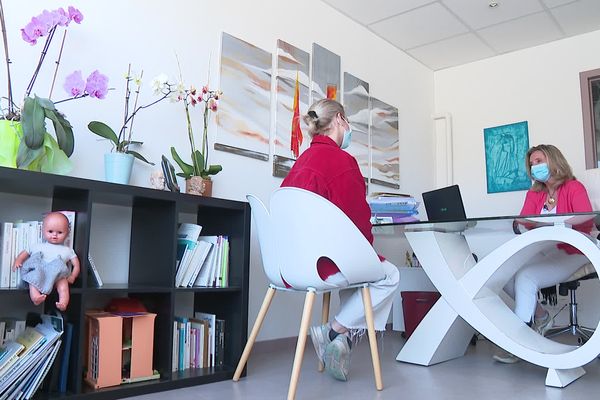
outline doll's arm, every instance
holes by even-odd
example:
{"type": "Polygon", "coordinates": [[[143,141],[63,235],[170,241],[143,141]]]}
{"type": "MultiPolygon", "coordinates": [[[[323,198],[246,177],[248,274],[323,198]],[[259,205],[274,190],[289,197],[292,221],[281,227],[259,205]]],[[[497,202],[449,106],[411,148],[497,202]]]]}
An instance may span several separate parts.
{"type": "Polygon", "coordinates": [[[80,273],[80,264],[79,260],[77,256],[74,256],[70,261],[73,267],[71,273],[67,279],[70,284],[73,284],[79,275],[80,273]]]}
{"type": "Polygon", "coordinates": [[[14,271],[18,268],[22,267],[23,263],[29,258],[29,254],[27,251],[23,250],[16,258],[14,263],[13,266],[13,271],[14,271]]]}

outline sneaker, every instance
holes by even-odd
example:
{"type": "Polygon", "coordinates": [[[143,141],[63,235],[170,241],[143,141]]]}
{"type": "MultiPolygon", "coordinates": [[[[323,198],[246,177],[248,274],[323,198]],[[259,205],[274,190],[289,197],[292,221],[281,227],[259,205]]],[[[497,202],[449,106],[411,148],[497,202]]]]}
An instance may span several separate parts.
{"type": "Polygon", "coordinates": [[[537,319],[535,317],[532,325],[532,329],[541,335],[544,336],[547,331],[552,327],[553,321],[549,313],[550,312],[546,312],[545,316],[537,319]]]}
{"type": "Polygon", "coordinates": [[[323,358],[327,345],[332,342],[329,337],[329,332],[331,329],[328,323],[320,326],[314,326],[310,328],[311,335],[311,339],[318,358],[321,363],[323,363],[323,358]]]}
{"type": "Polygon", "coordinates": [[[347,381],[349,371],[351,347],[350,340],[345,334],[340,334],[332,341],[327,346],[323,358],[325,366],[325,371],[338,380],[347,381]]]}
{"type": "Polygon", "coordinates": [[[498,349],[498,351],[493,355],[493,359],[501,363],[508,364],[512,364],[516,363],[520,361],[520,358],[519,358],[511,353],[502,349],[498,349]]]}

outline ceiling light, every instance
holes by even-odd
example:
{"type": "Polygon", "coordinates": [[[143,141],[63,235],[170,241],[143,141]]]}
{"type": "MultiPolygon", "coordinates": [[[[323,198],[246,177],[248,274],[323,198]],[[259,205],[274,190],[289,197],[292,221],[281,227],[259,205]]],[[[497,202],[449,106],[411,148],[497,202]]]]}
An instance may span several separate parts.
{"type": "Polygon", "coordinates": [[[499,3],[494,1],[492,1],[487,5],[491,8],[495,8],[499,6],[499,3]]]}

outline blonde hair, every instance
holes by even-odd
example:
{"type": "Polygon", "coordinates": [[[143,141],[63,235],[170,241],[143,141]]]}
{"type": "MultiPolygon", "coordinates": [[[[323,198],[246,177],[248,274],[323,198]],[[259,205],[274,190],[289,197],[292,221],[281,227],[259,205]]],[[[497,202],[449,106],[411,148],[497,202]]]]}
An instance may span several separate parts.
{"type": "MultiPolygon", "coordinates": [[[[542,152],[546,157],[549,170],[551,175],[559,185],[565,182],[565,181],[575,179],[571,168],[561,151],[554,145],[541,144],[530,148],[527,153],[525,161],[527,174],[532,180],[533,178],[531,172],[530,157],[533,152],[538,151],[542,152]]],[[[536,180],[535,179],[531,189],[537,192],[545,189],[545,184],[536,180]]]]}
{"type": "Polygon", "coordinates": [[[312,104],[309,108],[307,115],[303,115],[303,120],[308,126],[308,134],[312,137],[316,134],[321,134],[329,129],[332,122],[338,113],[346,118],[343,106],[337,101],[329,99],[322,99],[312,104]]]}

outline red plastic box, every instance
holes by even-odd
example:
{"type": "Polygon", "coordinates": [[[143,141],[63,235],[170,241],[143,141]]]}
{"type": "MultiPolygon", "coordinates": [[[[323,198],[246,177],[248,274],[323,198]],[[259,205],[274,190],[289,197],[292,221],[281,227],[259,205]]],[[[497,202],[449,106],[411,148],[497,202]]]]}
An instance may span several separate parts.
{"type": "Polygon", "coordinates": [[[404,335],[408,339],[419,324],[435,303],[440,297],[440,292],[414,291],[403,291],[401,292],[405,329],[404,335]]]}

